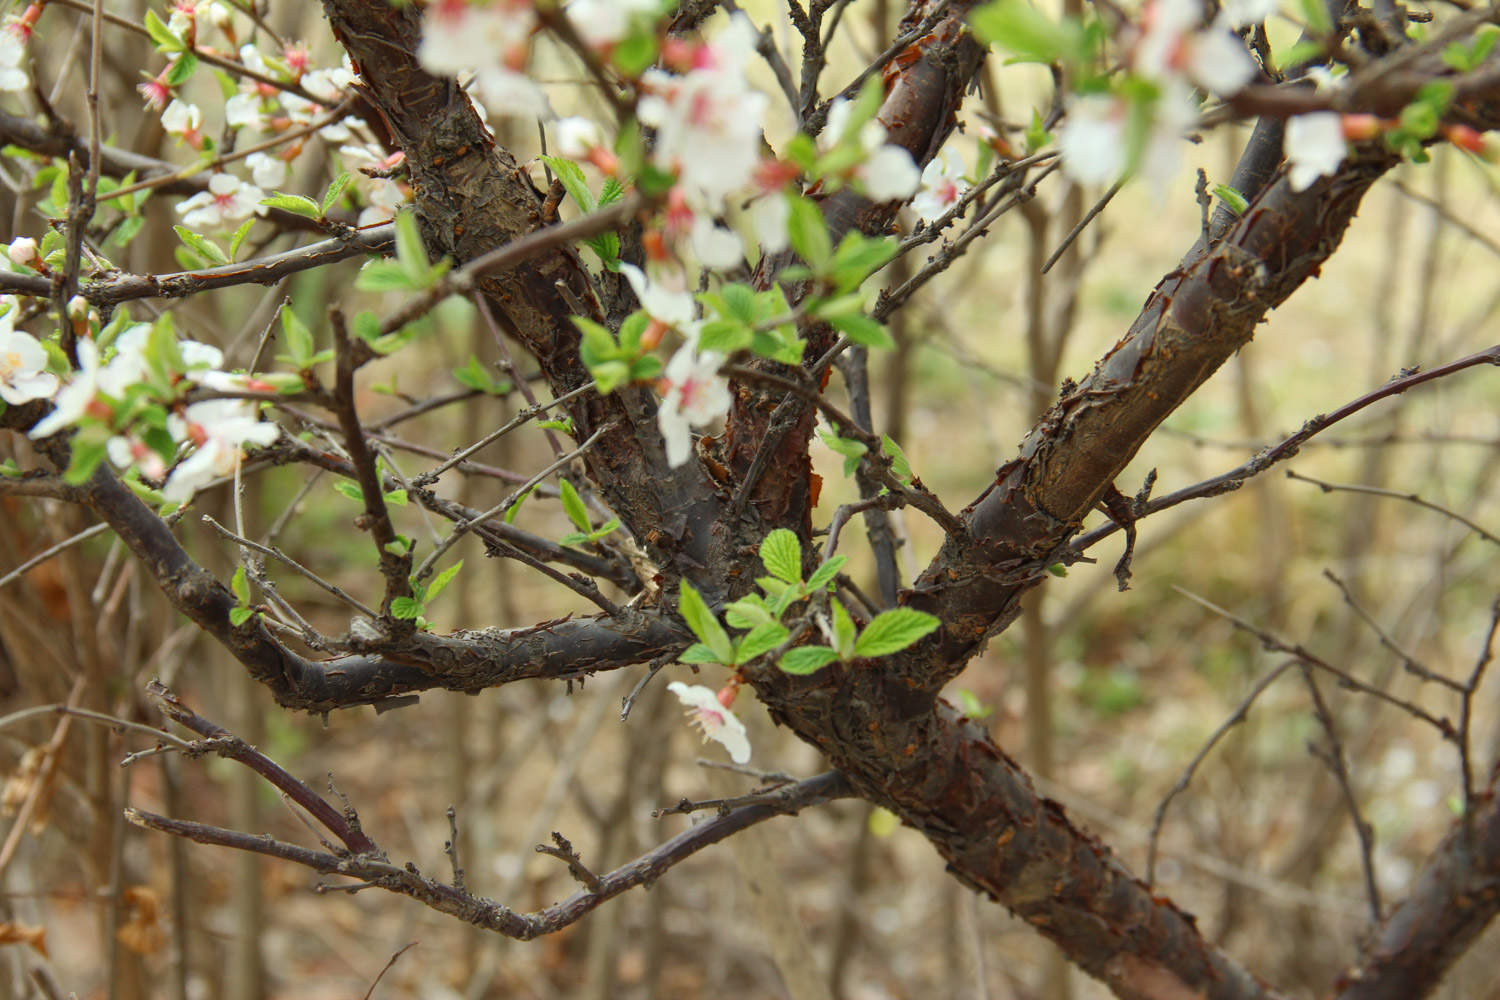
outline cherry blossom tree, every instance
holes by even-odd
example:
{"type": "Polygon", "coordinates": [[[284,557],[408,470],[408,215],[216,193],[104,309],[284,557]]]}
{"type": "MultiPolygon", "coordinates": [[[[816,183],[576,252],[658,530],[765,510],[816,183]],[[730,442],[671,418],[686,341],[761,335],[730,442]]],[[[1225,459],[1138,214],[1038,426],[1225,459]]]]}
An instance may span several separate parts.
{"type": "MultiPolygon", "coordinates": [[[[0,422],[9,436],[0,497],[80,508],[121,541],[169,604],[287,710],[396,709],[422,691],[566,681],[647,665],[622,714],[660,672],[697,731],[739,766],[757,759],[737,706],[752,703],[826,759],[827,772],[714,803],[717,812],[626,866],[598,875],[561,835],[548,847],[581,884],[575,896],[531,913],[485,898],[465,885],[397,864],[354,814],[210,720],[220,709],[150,686],[172,730],[149,730],[159,752],[224,755],[267,779],[318,828],[318,849],[139,807],[127,814],[137,827],[261,855],[409,897],[473,926],[524,941],[554,932],[748,826],[842,798],[862,798],[925,836],[959,882],[1009,909],[1120,998],[1284,996],[1223,950],[1156,885],[1154,827],[1146,870],[1139,874],[1038,788],[951,684],[990,642],[1021,618],[1026,596],[1122,536],[1115,576],[1127,587],[1139,520],[1240,487],[1342,421],[1425,383],[1500,361],[1500,347],[1401,375],[1309,420],[1300,431],[1225,474],[1160,496],[1115,485],[1147,440],[1333,255],[1362,200],[1395,167],[1455,148],[1489,171],[1500,106],[1495,7],[1147,0],[1138,6],[916,0],[850,77],[830,69],[855,4],[789,2],[799,57],[756,11],[732,3],[323,0],[330,39],[284,39],[258,4],[181,0],[132,20],[84,3],[34,3],[9,16],[0,38],[0,126],[10,171],[38,193],[0,273],[0,422]],[[1201,227],[1115,344],[1079,382],[1044,371],[1034,427],[976,498],[941,498],[921,480],[925,461],[871,421],[868,360],[897,345],[888,326],[1004,216],[1064,190],[1074,224],[1052,257],[1081,261],[1080,240],[1118,192],[1162,199],[1191,139],[1254,122],[1232,174],[1213,186],[1200,174],[1201,227]],[[494,333],[495,367],[474,359],[453,374],[462,391],[409,400],[412,414],[518,394],[527,404],[502,426],[407,475],[387,427],[366,416],[370,366],[423,354],[445,303],[457,301],[494,333]],[[279,465],[338,478],[376,582],[355,594],[261,540],[242,502],[247,479],[279,465]],[[592,610],[519,627],[481,620],[444,634],[428,619],[479,571],[453,551],[475,541],[592,610]],[[201,342],[185,310],[190,299],[328,268],[333,304],[319,315],[284,304],[254,345],[201,342]],[[131,99],[174,144],[170,163],[125,149],[101,102],[101,51],[114,31],[149,39],[154,59],[131,99]],[[484,473],[478,451],[522,429],[546,432],[555,460],[532,474],[493,473],[507,491],[498,504],[472,507],[453,485],[484,473]],[[87,33],[89,92],[65,115],[44,90],[48,38],[74,17],[87,33]],[[234,569],[215,573],[183,543],[183,516],[228,495],[234,528],[214,522],[234,569]],[[933,523],[943,539],[927,565],[902,574],[890,523],[895,511],[933,523]],[[338,635],[276,591],[281,573],[311,579],[353,616],[338,635]],[[175,231],[178,270],[128,271],[116,264],[135,239],[175,231]],[[985,92],[1012,69],[1049,83],[1026,117],[985,92]],[[840,534],[856,518],[866,524],[875,587],[853,573],[840,534]],[[559,539],[526,526],[524,505],[556,501],[573,529],[559,539]],[[858,497],[829,512],[819,494],[831,479],[848,478],[858,497]],[[544,152],[524,163],[513,151],[539,128],[544,152]],[[587,81],[587,101],[543,64],[587,81]],[[351,280],[333,265],[360,258],[351,280]]],[[[1364,830],[1320,679],[1397,706],[1459,748],[1452,829],[1398,900],[1373,899],[1368,940],[1327,996],[1425,996],[1500,909],[1500,807],[1470,726],[1496,626],[1493,617],[1467,676],[1428,678],[1459,701],[1459,724],[1236,619],[1287,659],[1230,719],[1291,666],[1303,677],[1355,827],[1364,830]]]]}

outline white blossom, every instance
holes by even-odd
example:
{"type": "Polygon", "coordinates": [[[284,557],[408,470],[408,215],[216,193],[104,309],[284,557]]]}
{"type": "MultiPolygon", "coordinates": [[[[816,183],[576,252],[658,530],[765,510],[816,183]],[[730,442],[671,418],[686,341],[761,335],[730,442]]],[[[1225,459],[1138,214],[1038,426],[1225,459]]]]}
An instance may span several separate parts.
{"type": "Polygon", "coordinates": [[[755,200],[749,208],[750,221],[763,253],[774,254],[784,250],[789,242],[788,226],[790,207],[786,198],[779,191],[755,200]]]}
{"type": "Polygon", "coordinates": [[[17,237],[6,247],[5,252],[9,260],[14,264],[25,266],[34,266],[38,254],[36,241],[29,237],[17,237]]]}
{"type": "Polygon", "coordinates": [[[1094,94],[1069,98],[1066,114],[1057,132],[1057,142],[1064,174],[1077,184],[1099,184],[1115,181],[1127,165],[1124,130],[1127,108],[1123,100],[1112,96],[1094,94]]]}
{"type": "Polygon", "coordinates": [[[19,405],[33,400],[49,398],[58,390],[59,380],[55,375],[46,371],[47,355],[41,343],[29,334],[13,328],[14,307],[0,317],[0,398],[11,405],[19,405]]]}
{"type": "Polygon", "coordinates": [[[251,172],[253,184],[260,188],[278,189],[285,181],[287,170],[286,160],[259,151],[247,157],[245,163],[251,172]]]}
{"type": "Polygon", "coordinates": [[[557,150],[562,156],[572,159],[581,159],[587,156],[590,150],[601,145],[603,140],[599,125],[591,118],[580,116],[570,116],[559,120],[553,125],[554,143],[557,150]]]}
{"type": "Polygon", "coordinates": [[[208,190],[195,195],[176,206],[178,212],[184,215],[183,223],[194,230],[207,231],[220,230],[261,211],[259,204],[264,194],[259,188],[230,174],[216,173],[210,178],[208,190]]]}
{"type": "Polygon", "coordinates": [[[262,99],[255,91],[251,90],[237,94],[226,101],[225,110],[226,124],[233,129],[248,127],[261,131],[265,130],[266,117],[261,109],[262,99]]]}
{"type": "Polygon", "coordinates": [[[20,67],[25,55],[25,44],[17,34],[8,30],[0,29],[0,92],[28,90],[31,81],[28,74],[20,67]]]}
{"type": "Polygon", "coordinates": [[[691,429],[704,426],[728,412],[731,400],[728,384],[717,372],[724,359],[720,353],[709,351],[699,353],[690,342],[679,349],[666,366],[662,379],[664,394],[658,413],[658,422],[665,441],[667,458],[670,466],[676,468],[688,461],[692,450],[691,429]]]}
{"type": "Polygon", "coordinates": [[[69,382],[58,391],[53,401],[54,409],[33,427],[29,434],[32,439],[42,439],[78,422],[84,415],[98,393],[101,370],[98,348],[93,341],[87,338],[80,338],[77,343],[76,348],[79,367],[69,382]]]}
{"type": "Polygon", "coordinates": [[[902,147],[886,143],[886,130],[882,124],[873,119],[860,124],[857,135],[850,135],[853,125],[850,116],[854,105],[841,97],[831,104],[824,129],[819,138],[819,147],[826,152],[846,141],[857,141],[865,155],[864,161],[854,168],[853,174],[871,200],[882,201],[904,199],[911,196],[921,184],[921,173],[909,152],[902,147]]]}
{"type": "Polygon", "coordinates": [[[1294,191],[1302,191],[1312,185],[1319,177],[1335,173],[1345,158],[1347,151],[1341,116],[1335,112],[1315,112],[1292,117],[1287,121],[1284,139],[1284,149],[1288,162],[1288,181],[1294,191]]]}
{"type": "Polygon", "coordinates": [[[169,134],[185,137],[197,131],[202,124],[202,114],[197,105],[184,102],[179,99],[173,99],[163,111],[161,117],[162,128],[169,134]]]}
{"type": "Polygon", "coordinates": [[[601,47],[612,45],[626,35],[632,22],[640,15],[657,13],[662,5],[657,0],[573,0],[566,8],[566,13],[580,35],[590,46],[601,47]]]}
{"type": "Polygon", "coordinates": [[[736,763],[743,764],[749,762],[751,750],[744,725],[731,710],[722,704],[717,693],[705,686],[674,682],[668,684],[668,689],[687,707],[690,720],[702,733],[704,741],[712,739],[724,746],[736,763]]]}
{"type": "Polygon", "coordinates": [[[697,310],[693,295],[686,291],[673,291],[651,280],[635,265],[623,263],[621,267],[641,307],[650,317],[690,338],[696,335],[697,310]]]}
{"type": "Polygon", "coordinates": [[[1220,7],[1220,20],[1230,28],[1237,29],[1260,23],[1264,21],[1276,13],[1279,5],[1277,0],[1223,0],[1220,7]]]}
{"type": "Polygon", "coordinates": [[[240,458],[242,447],[248,444],[267,446],[275,442],[280,433],[277,425],[260,421],[255,403],[243,400],[215,399],[189,405],[182,416],[174,414],[168,417],[168,428],[175,439],[192,442],[196,449],[173,470],[163,490],[166,499],[175,503],[185,503],[200,489],[216,478],[231,474],[240,458]]]}
{"type": "Polygon", "coordinates": [[[702,48],[695,68],[681,76],[654,69],[643,74],[644,95],[637,106],[640,121],[656,129],[655,155],[664,166],[677,171],[681,183],[713,206],[749,183],[760,160],[763,115],[769,103],[766,96],[752,87],[746,78],[746,66],[754,53],[757,33],[746,17],[737,14],[715,42],[702,48]]]}

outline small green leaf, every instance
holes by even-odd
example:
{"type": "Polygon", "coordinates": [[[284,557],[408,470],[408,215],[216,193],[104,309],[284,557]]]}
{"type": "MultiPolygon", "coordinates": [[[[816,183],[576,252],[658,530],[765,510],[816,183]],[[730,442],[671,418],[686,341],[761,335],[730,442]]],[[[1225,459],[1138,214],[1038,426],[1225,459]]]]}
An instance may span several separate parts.
{"type": "Polygon", "coordinates": [[[539,158],[548,165],[571,197],[585,213],[594,211],[595,201],[582,170],[576,163],[559,157],[544,155],[539,158]]]}
{"type": "Polygon", "coordinates": [[[398,213],[394,219],[396,252],[398,261],[407,276],[420,285],[424,285],[428,282],[431,268],[418,226],[414,211],[406,210],[398,213]]]}
{"type": "Polygon", "coordinates": [[[231,261],[235,258],[241,245],[256,221],[256,217],[252,216],[244,221],[235,231],[230,240],[228,254],[231,261]]]}
{"type": "Polygon", "coordinates": [[[845,606],[836,598],[832,598],[830,602],[833,614],[833,630],[836,649],[841,659],[850,659],[854,654],[856,627],[845,606]]]}
{"type": "Polygon", "coordinates": [[[558,419],[539,421],[536,426],[540,429],[549,430],[558,430],[570,434],[575,430],[571,417],[563,417],[558,419]]]}
{"type": "Polygon", "coordinates": [[[985,705],[972,690],[961,688],[954,691],[958,699],[960,711],[967,717],[976,720],[982,720],[993,714],[993,709],[985,705]]]}
{"type": "Polygon", "coordinates": [[[282,193],[275,193],[261,200],[260,204],[269,208],[282,210],[300,216],[315,220],[321,218],[322,212],[318,204],[306,196],[282,193]]]}
{"type": "Polygon", "coordinates": [[[504,517],[505,523],[509,524],[513,523],[522,506],[537,488],[535,485],[525,491],[508,507],[504,517]]]}
{"type": "Polygon", "coordinates": [[[409,497],[406,489],[402,488],[383,493],[383,500],[388,504],[396,506],[407,506],[409,503],[409,497]]]}
{"type": "Polygon", "coordinates": [[[253,608],[246,606],[238,606],[231,609],[229,613],[229,619],[233,627],[240,627],[256,613],[253,608]]]}
{"type": "Polygon", "coordinates": [[[250,594],[245,567],[241,565],[236,568],[231,580],[231,590],[236,597],[240,605],[249,605],[250,594]]]}
{"type": "Polygon", "coordinates": [[[894,340],[882,324],[870,317],[861,313],[849,313],[842,315],[829,317],[828,322],[836,329],[850,338],[854,343],[871,348],[886,349],[896,346],[894,340]]]}
{"type": "Polygon", "coordinates": [[[911,485],[914,477],[909,461],[900,446],[888,435],[882,435],[882,452],[891,462],[891,472],[905,485],[911,485]]]}
{"type": "Polygon", "coordinates": [[[1304,20],[1310,33],[1319,36],[1329,36],[1333,30],[1333,25],[1328,11],[1323,0],[1300,0],[1299,6],[1304,20]]]}
{"type": "Polygon", "coordinates": [[[720,663],[721,661],[717,654],[704,643],[695,643],[690,646],[678,656],[678,662],[686,664],[711,663],[720,663]]]}
{"type": "Polygon", "coordinates": [[[812,645],[790,650],[780,658],[778,666],[785,673],[796,675],[807,675],[815,672],[838,658],[834,650],[826,646],[812,645]]]}
{"type": "Polygon", "coordinates": [[[1086,41],[1082,25],[1072,19],[1056,22],[1027,0],[997,0],[973,12],[969,20],[977,36],[984,42],[994,44],[1015,54],[1016,61],[1048,63],[1057,62],[1074,63],[1082,60],[1087,54],[1086,41]]]}
{"type": "Polygon", "coordinates": [[[325,216],[335,206],[352,179],[351,174],[347,171],[343,171],[332,181],[320,205],[320,215],[325,216]]]}
{"type": "Polygon", "coordinates": [[[879,657],[900,651],[914,644],[938,628],[941,622],[933,615],[910,608],[896,608],[877,615],[863,631],[855,644],[855,655],[862,657],[879,657]]]}
{"type": "Polygon", "coordinates": [[[749,595],[724,607],[725,621],[729,626],[739,629],[751,629],[761,625],[775,621],[766,606],[763,599],[756,595],[749,595]]]}
{"type": "Polygon", "coordinates": [[[585,533],[591,532],[593,527],[588,515],[584,502],[571,483],[565,479],[561,479],[559,487],[562,506],[570,521],[581,531],[585,533]]]}
{"type": "Polygon", "coordinates": [[[153,10],[148,8],[144,15],[143,21],[145,29],[159,51],[181,51],[185,46],[182,40],[172,33],[168,27],[153,10]]]}
{"type": "Polygon", "coordinates": [[[1213,194],[1217,197],[1236,215],[1241,215],[1248,207],[1248,201],[1244,195],[1232,186],[1225,184],[1216,184],[1213,189],[1213,194]]]}
{"type": "Polygon", "coordinates": [[[197,69],[199,59],[192,52],[184,51],[172,61],[164,78],[164,82],[170,87],[175,88],[187,83],[197,69]]]}
{"type": "Polygon", "coordinates": [[[335,491],[348,498],[362,503],[364,498],[361,489],[357,484],[347,481],[337,481],[332,485],[335,491]]]}
{"type": "Polygon", "coordinates": [[[230,257],[215,243],[211,240],[179,225],[174,225],[173,229],[183,244],[213,264],[224,265],[231,263],[230,257]]]}
{"type": "Polygon", "coordinates": [[[393,618],[409,620],[418,618],[423,612],[424,608],[422,602],[412,597],[397,597],[391,600],[390,612],[393,618]]]}
{"type": "Polygon", "coordinates": [[[287,349],[294,365],[300,369],[309,367],[314,351],[314,339],[310,330],[296,315],[289,303],[281,307],[280,317],[287,349]]]}
{"type": "Polygon", "coordinates": [[[817,567],[806,583],[806,590],[810,593],[815,593],[829,586],[847,561],[847,557],[842,555],[835,555],[817,567]]]}
{"type": "Polygon", "coordinates": [[[1067,568],[1063,563],[1059,562],[1048,565],[1047,570],[1050,574],[1056,577],[1067,577],[1067,568]]]}
{"type": "Polygon", "coordinates": [[[793,248],[808,266],[816,273],[821,273],[832,255],[832,245],[826,222],[818,205],[806,197],[787,195],[790,208],[787,222],[789,239],[793,248]]]}
{"type": "Polygon", "coordinates": [[[430,603],[448,586],[461,570],[463,566],[463,559],[444,570],[432,579],[426,590],[425,601],[430,603]]]}
{"type": "Polygon", "coordinates": [[[786,627],[776,622],[769,622],[757,626],[740,639],[735,648],[735,665],[742,665],[774,649],[787,639],[790,633],[786,627]]]}
{"type": "Polygon", "coordinates": [[[375,292],[400,291],[413,291],[421,287],[420,282],[412,278],[400,263],[388,260],[372,259],[363,266],[356,276],[355,285],[356,290],[375,292]]]}
{"type": "Polygon", "coordinates": [[[733,645],[729,637],[695,588],[684,579],[680,584],[679,601],[679,611],[689,627],[700,640],[712,650],[719,663],[729,664],[733,662],[733,645]]]}
{"type": "Polygon", "coordinates": [[[760,550],[760,556],[767,570],[775,577],[790,584],[800,583],[802,579],[801,556],[801,545],[796,535],[788,529],[779,528],[770,532],[763,541],[760,550]]]}

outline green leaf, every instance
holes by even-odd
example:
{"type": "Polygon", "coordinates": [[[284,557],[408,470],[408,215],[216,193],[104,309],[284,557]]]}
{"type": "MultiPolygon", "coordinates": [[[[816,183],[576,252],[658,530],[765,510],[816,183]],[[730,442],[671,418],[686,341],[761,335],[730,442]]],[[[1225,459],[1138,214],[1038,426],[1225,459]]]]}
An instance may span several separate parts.
{"type": "Polygon", "coordinates": [[[581,531],[587,533],[592,531],[593,527],[588,515],[585,503],[570,482],[566,479],[561,479],[559,486],[562,506],[570,521],[581,531]]]}
{"type": "Polygon", "coordinates": [[[178,236],[182,243],[212,263],[219,265],[226,265],[232,263],[230,258],[215,242],[180,225],[174,225],[173,230],[178,236]]]}
{"type": "Polygon", "coordinates": [[[320,215],[325,216],[335,206],[352,179],[351,174],[347,171],[343,171],[332,181],[322,200],[320,207],[320,215]]]}
{"type": "Polygon", "coordinates": [[[338,481],[333,484],[333,489],[337,492],[346,497],[357,502],[363,502],[363,496],[362,491],[357,484],[347,481],[338,481]]]}
{"type": "Polygon", "coordinates": [[[808,266],[816,273],[822,273],[832,254],[832,244],[825,220],[817,204],[805,197],[788,195],[790,209],[788,220],[788,237],[793,248],[808,266]]]}
{"type": "Polygon", "coordinates": [[[526,490],[508,507],[504,517],[505,523],[509,524],[513,523],[522,506],[525,502],[535,491],[537,487],[533,486],[526,490]]]}
{"type": "Polygon", "coordinates": [[[240,627],[256,613],[253,608],[246,606],[238,606],[231,609],[229,613],[229,619],[233,627],[240,627]]]}
{"type": "Polygon", "coordinates": [[[850,338],[854,343],[871,348],[891,348],[895,346],[894,340],[881,323],[861,313],[852,313],[844,315],[829,317],[828,322],[836,329],[850,338]]]}
{"type": "Polygon", "coordinates": [[[897,608],[879,614],[863,631],[855,644],[855,655],[862,657],[879,657],[900,651],[914,644],[938,628],[941,622],[933,615],[910,608],[897,608]]]}
{"type": "Polygon", "coordinates": [[[252,216],[244,221],[235,231],[230,240],[228,254],[231,261],[235,258],[241,245],[256,221],[256,217],[252,216]]]}
{"type": "Polygon", "coordinates": [[[487,368],[472,354],[464,367],[453,369],[452,374],[455,380],[465,387],[473,390],[490,394],[503,394],[511,388],[509,382],[494,380],[487,368]]]}
{"type": "Polygon", "coordinates": [[[774,649],[787,639],[790,633],[786,627],[776,622],[769,622],[756,627],[740,639],[735,650],[735,665],[742,665],[774,649]]]}
{"type": "Polygon", "coordinates": [[[1237,215],[1241,215],[1248,207],[1248,201],[1243,194],[1233,187],[1226,184],[1216,184],[1213,189],[1213,194],[1233,212],[1237,215]]]}
{"type": "Polygon", "coordinates": [[[314,353],[314,339],[310,330],[296,315],[288,302],[281,307],[280,315],[286,347],[294,365],[300,369],[309,367],[314,353]]]}
{"type": "Polygon", "coordinates": [[[985,705],[973,691],[959,687],[955,693],[958,699],[960,711],[967,717],[976,720],[982,720],[993,714],[993,709],[985,705]]]}
{"type": "Polygon", "coordinates": [[[888,435],[882,435],[882,453],[890,460],[892,473],[905,485],[911,485],[914,475],[909,462],[904,452],[896,442],[888,435]]]}
{"type": "Polygon", "coordinates": [[[191,52],[183,50],[171,63],[164,79],[167,85],[174,88],[179,87],[188,82],[198,67],[198,57],[191,52]]]}
{"type": "Polygon", "coordinates": [[[688,581],[684,580],[680,583],[679,600],[679,611],[689,627],[700,640],[712,650],[717,662],[728,664],[733,663],[733,645],[729,637],[698,592],[688,581]]]}
{"type": "Polygon", "coordinates": [[[753,332],[750,326],[740,320],[732,319],[715,319],[704,322],[700,330],[698,345],[700,350],[717,352],[728,355],[749,347],[753,339],[753,332]]]}
{"type": "Polygon", "coordinates": [[[444,570],[432,579],[426,590],[425,601],[429,603],[436,599],[439,594],[448,586],[461,570],[463,566],[463,559],[444,570]]]}
{"type": "Polygon", "coordinates": [[[767,570],[775,577],[790,584],[800,583],[802,579],[801,556],[801,545],[796,535],[788,529],[779,528],[770,532],[763,541],[760,550],[760,556],[767,570]]]}
{"type": "Polygon", "coordinates": [[[574,426],[571,418],[566,416],[558,419],[546,420],[537,422],[537,428],[545,430],[558,430],[570,434],[574,433],[574,426]]]}
{"type": "Polygon", "coordinates": [[[831,276],[840,291],[851,291],[857,288],[873,273],[892,259],[898,250],[898,244],[894,239],[882,237],[871,238],[853,230],[844,237],[834,255],[831,276]]]}
{"type": "Polygon", "coordinates": [[[723,661],[706,645],[702,643],[695,643],[678,655],[678,662],[686,664],[711,663],[719,663],[723,661]]]}
{"type": "Polygon", "coordinates": [[[1310,33],[1315,35],[1324,36],[1330,35],[1333,30],[1333,25],[1328,11],[1323,0],[1300,0],[1299,6],[1303,18],[1310,33]]]}
{"type": "Polygon", "coordinates": [[[241,565],[236,568],[231,580],[231,590],[236,597],[240,605],[249,605],[250,594],[245,567],[241,565]]]}
{"type": "Polygon", "coordinates": [[[763,599],[756,595],[749,595],[725,607],[725,621],[729,626],[739,629],[752,629],[760,625],[774,622],[775,619],[767,608],[763,599]]]}
{"type": "Polygon", "coordinates": [[[1028,0],[997,0],[971,13],[970,22],[977,36],[983,41],[1014,53],[1018,61],[1047,63],[1058,62],[1069,64],[1080,62],[1088,54],[1082,25],[1072,20],[1054,22],[1028,0]]]}
{"type": "Polygon", "coordinates": [[[847,557],[842,555],[835,555],[817,567],[805,584],[806,590],[810,593],[815,593],[830,585],[847,561],[847,557]]]}
{"type": "Polygon", "coordinates": [[[283,210],[300,216],[315,220],[321,218],[322,212],[318,204],[309,198],[299,195],[280,193],[275,193],[261,200],[260,204],[270,208],[283,210]]]}
{"type": "Polygon", "coordinates": [[[185,43],[170,31],[168,27],[153,10],[147,8],[144,17],[144,26],[149,36],[156,46],[158,51],[171,52],[180,51],[185,47],[185,43]]]}
{"type": "Polygon", "coordinates": [[[785,673],[796,675],[807,675],[815,672],[838,658],[834,650],[826,646],[815,645],[791,649],[781,657],[778,666],[785,673]]]}
{"type": "Polygon", "coordinates": [[[354,285],[357,290],[375,292],[400,291],[414,291],[421,287],[420,282],[412,278],[401,264],[395,261],[378,259],[372,259],[363,266],[356,276],[354,285]]]}
{"type": "Polygon", "coordinates": [[[415,282],[422,284],[427,283],[431,269],[429,261],[420,233],[414,211],[406,210],[398,213],[394,219],[395,229],[395,242],[397,258],[404,272],[415,282]]]}
{"type": "Polygon", "coordinates": [[[824,444],[836,453],[844,457],[843,475],[847,476],[851,475],[857,467],[859,461],[868,451],[868,447],[861,442],[841,437],[831,432],[819,429],[817,433],[824,444]]]}
{"type": "Polygon", "coordinates": [[[406,489],[400,488],[383,493],[383,500],[388,504],[396,506],[407,506],[409,503],[409,497],[406,489]]]}
{"type": "Polygon", "coordinates": [[[569,194],[585,213],[594,211],[595,201],[582,170],[575,162],[559,157],[544,155],[539,158],[548,165],[569,194]]]}
{"type": "Polygon", "coordinates": [[[391,600],[390,612],[393,618],[409,620],[418,618],[423,612],[424,608],[422,602],[412,597],[397,597],[391,600]]]}
{"type": "Polygon", "coordinates": [[[69,466],[64,475],[65,482],[72,486],[79,486],[89,480],[106,455],[109,428],[93,426],[83,428],[75,435],[70,443],[71,453],[69,466]]]}
{"type": "Polygon", "coordinates": [[[854,653],[854,647],[856,627],[845,606],[836,598],[832,598],[830,602],[833,615],[833,630],[836,649],[841,659],[850,659],[854,653]]]}

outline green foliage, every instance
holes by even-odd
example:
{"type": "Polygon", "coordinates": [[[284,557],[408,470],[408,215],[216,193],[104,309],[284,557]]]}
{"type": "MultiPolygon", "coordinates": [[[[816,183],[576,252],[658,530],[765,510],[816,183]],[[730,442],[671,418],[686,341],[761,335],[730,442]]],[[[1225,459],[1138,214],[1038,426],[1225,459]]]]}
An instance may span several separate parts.
{"type": "Polygon", "coordinates": [[[1082,24],[1073,20],[1054,21],[1028,0],[997,0],[973,11],[969,23],[982,41],[1012,52],[1015,57],[1007,62],[1061,63],[1065,66],[1077,66],[1085,61],[1089,54],[1089,41],[1082,24]]]}
{"type": "Polygon", "coordinates": [[[414,578],[410,580],[412,597],[396,597],[391,601],[390,612],[393,618],[407,620],[416,620],[422,629],[428,627],[424,617],[427,607],[442,593],[463,568],[463,559],[437,574],[430,582],[425,583],[414,578]]]}

